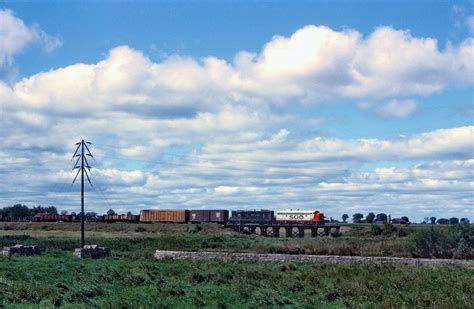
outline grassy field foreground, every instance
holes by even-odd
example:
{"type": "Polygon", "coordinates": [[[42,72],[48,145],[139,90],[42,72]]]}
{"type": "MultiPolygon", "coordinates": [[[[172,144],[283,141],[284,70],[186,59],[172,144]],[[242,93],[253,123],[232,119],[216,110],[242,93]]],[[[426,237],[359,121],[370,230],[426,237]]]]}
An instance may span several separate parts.
{"type": "Polygon", "coordinates": [[[4,224],[0,226],[0,247],[14,245],[18,243],[40,245],[43,256],[0,258],[0,307],[74,307],[91,308],[210,307],[218,308],[235,307],[304,307],[308,308],[333,307],[402,307],[469,308],[474,302],[474,268],[450,267],[374,265],[349,266],[329,264],[268,263],[153,260],[152,256],[155,250],[215,251],[310,254],[405,256],[424,256],[456,258],[460,256],[472,256],[473,227],[406,227],[387,230],[370,227],[352,227],[339,236],[297,239],[291,238],[268,238],[252,235],[240,235],[216,225],[150,225],[92,224],[88,226],[86,242],[112,248],[114,257],[106,260],[80,260],[72,256],[72,250],[79,245],[78,225],[58,224],[4,224]]]}
{"type": "Polygon", "coordinates": [[[148,259],[117,258],[104,260],[80,260],[65,252],[57,252],[35,257],[0,258],[0,305],[7,307],[36,305],[42,307],[64,306],[69,307],[83,307],[130,308],[163,306],[168,307],[194,307],[207,306],[219,308],[232,307],[263,307],[290,306],[311,308],[322,307],[448,307],[469,308],[474,302],[474,270],[454,267],[348,266],[324,264],[260,263],[233,263],[177,261],[159,261],[148,259]]]}

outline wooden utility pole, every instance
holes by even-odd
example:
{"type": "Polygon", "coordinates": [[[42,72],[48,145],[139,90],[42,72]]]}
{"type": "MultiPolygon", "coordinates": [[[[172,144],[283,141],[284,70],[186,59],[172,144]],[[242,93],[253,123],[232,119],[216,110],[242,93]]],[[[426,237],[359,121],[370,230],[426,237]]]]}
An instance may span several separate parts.
{"type": "Polygon", "coordinates": [[[85,244],[85,220],[84,199],[84,175],[86,175],[87,179],[91,186],[92,186],[87,170],[89,170],[90,174],[90,167],[87,160],[86,156],[89,156],[95,160],[88,147],[87,144],[91,145],[91,142],[86,142],[82,139],[80,143],[76,143],[77,147],[75,152],[73,158],[77,157],[78,158],[73,168],[73,169],[79,169],[73,181],[74,184],[79,174],[81,174],[81,248],[83,248],[85,244]],[[81,162],[80,167],[78,164],[80,160],[81,162]]]}

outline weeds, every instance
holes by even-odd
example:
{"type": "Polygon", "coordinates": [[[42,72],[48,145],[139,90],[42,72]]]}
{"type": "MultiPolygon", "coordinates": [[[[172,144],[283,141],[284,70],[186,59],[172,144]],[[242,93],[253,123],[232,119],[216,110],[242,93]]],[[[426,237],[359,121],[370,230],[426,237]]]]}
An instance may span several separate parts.
{"type": "Polygon", "coordinates": [[[46,255],[42,257],[16,258],[9,262],[0,258],[0,307],[25,306],[51,307],[68,305],[74,307],[219,307],[362,307],[447,307],[451,306],[468,307],[474,300],[474,288],[471,284],[474,270],[449,267],[369,266],[349,266],[326,264],[265,263],[233,262],[158,261],[147,259],[79,260],[66,253],[60,256],[46,255]]]}
{"type": "Polygon", "coordinates": [[[474,258],[474,228],[466,225],[457,225],[449,227],[447,232],[436,229],[432,226],[428,229],[418,230],[413,236],[414,249],[413,254],[416,257],[439,258],[457,258],[470,259],[474,258]]]}

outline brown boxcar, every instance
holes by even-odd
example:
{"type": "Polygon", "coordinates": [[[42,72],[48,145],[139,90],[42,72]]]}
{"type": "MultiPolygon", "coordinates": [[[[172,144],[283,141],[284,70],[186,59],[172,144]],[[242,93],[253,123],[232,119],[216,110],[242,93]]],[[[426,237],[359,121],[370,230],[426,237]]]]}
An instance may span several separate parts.
{"type": "Polygon", "coordinates": [[[189,217],[189,221],[192,222],[210,222],[210,211],[208,210],[190,210],[189,217]]]}
{"type": "Polygon", "coordinates": [[[189,217],[189,221],[192,222],[212,222],[223,223],[227,222],[228,218],[228,210],[190,210],[189,217]]]}
{"type": "Polygon", "coordinates": [[[140,222],[146,222],[144,223],[155,222],[167,222],[184,223],[189,221],[189,210],[141,210],[140,215],[140,222]]]}
{"type": "Polygon", "coordinates": [[[229,211],[227,210],[211,210],[210,213],[210,222],[225,223],[228,221],[229,213],[229,211]]]}

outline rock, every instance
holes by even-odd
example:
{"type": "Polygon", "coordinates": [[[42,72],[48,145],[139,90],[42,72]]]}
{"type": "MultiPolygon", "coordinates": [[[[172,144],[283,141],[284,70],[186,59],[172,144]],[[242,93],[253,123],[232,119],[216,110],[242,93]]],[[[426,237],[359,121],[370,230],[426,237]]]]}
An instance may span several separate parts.
{"type": "Polygon", "coordinates": [[[79,258],[87,258],[98,259],[111,257],[111,252],[110,248],[104,247],[100,247],[96,245],[87,245],[82,248],[76,248],[73,253],[73,255],[79,258]]]}
{"type": "Polygon", "coordinates": [[[41,253],[40,249],[39,247],[35,245],[31,245],[25,246],[26,245],[17,244],[17,245],[10,247],[4,247],[2,251],[1,250],[1,255],[6,256],[17,255],[21,256],[25,256],[40,255],[41,253]]]}

